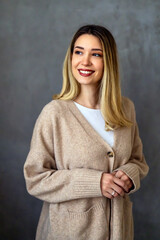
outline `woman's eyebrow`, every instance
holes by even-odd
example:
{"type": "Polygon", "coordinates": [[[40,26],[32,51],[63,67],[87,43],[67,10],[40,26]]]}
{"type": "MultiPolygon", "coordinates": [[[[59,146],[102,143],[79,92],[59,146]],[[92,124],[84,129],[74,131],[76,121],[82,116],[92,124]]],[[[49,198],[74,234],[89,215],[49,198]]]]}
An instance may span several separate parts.
{"type": "Polygon", "coordinates": [[[74,48],[85,49],[83,47],[77,46],[74,48]]]}
{"type": "MultiPolygon", "coordinates": [[[[93,51],[101,51],[102,53],[102,49],[97,48],[93,48],[93,49],[90,50],[93,51]]],[[[74,47],[80,49],[84,50],[84,48],[79,46],[76,46],[74,47]]]]}
{"type": "Polygon", "coordinates": [[[102,53],[102,49],[96,48],[90,49],[93,51],[101,51],[102,53]]]}

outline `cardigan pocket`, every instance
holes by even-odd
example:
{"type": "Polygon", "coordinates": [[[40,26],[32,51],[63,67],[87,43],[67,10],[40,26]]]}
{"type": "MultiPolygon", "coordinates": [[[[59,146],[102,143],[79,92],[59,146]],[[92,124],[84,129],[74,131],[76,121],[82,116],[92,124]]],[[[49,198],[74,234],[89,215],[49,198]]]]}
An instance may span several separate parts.
{"type": "Polygon", "coordinates": [[[133,240],[133,222],[132,207],[132,202],[128,199],[124,199],[124,207],[123,222],[123,239],[126,240],[126,239],[129,240],[133,240]]]}
{"type": "Polygon", "coordinates": [[[77,240],[91,240],[95,239],[98,240],[106,240],[109,234],[109,232],[107,220],[107,214],[105,214],[103,205],[100,203],[95,205],[94,205],[84,212],[74,212],[68,211],[69,215],[69,226],[70,236],[70,240],[76,239],[77,240]]]}

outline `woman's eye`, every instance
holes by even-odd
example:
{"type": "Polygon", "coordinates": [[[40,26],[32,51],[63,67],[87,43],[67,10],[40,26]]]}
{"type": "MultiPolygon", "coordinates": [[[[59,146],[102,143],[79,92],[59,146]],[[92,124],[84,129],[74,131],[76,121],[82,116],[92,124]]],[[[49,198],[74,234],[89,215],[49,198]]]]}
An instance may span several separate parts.
{"type": "Polygon", "coordinates": [[[80,51],[75,51],[75,54],[81,55],[83,53],[80,51]]]}
{"type": "Polygon", "coordinates": [[[102,57],[102,55],[97,53],[93,53],[93,56],[100,57],[102,57]]]}

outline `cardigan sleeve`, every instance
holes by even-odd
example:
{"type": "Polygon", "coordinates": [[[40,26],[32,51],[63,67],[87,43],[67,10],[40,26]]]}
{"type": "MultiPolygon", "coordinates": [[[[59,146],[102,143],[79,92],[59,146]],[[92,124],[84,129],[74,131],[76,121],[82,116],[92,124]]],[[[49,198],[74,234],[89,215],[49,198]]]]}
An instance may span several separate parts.
{"type": "Polygon", "coordinates": [[[148,174],[149,168],[145,160],[143,152],[143,147],[141,139],[140,139],[138,127],[136,120],[136,117],[134,105],[130,100],[132,116],[133,126],[132,125],[133,139],[132,150],[130,158],[127,163],[121,166],[117,169],[114,171],[121,170],[127,174],[132,181],[134,186],[133,185],[133,189],[129,192],[129,194],[134,192],[138,190],[140,187],[140,180],[142,179],[148,174]]]}
{"type": "Polygon", "coordinates": [[[56,203],[73,200],[74,199],[98,197],[102,196],[100,185],[102,171],[97,171],[97,170],[81,168],[73,169],[67,169],[57,170],[56,163],[54,153],[54,140],[52,115],[49,107],[45,107],[36,122],[33,133],[30,150],[24,165],[24,175],[28,192],[32,195],[44,201],[52,203],[56,203]]]}

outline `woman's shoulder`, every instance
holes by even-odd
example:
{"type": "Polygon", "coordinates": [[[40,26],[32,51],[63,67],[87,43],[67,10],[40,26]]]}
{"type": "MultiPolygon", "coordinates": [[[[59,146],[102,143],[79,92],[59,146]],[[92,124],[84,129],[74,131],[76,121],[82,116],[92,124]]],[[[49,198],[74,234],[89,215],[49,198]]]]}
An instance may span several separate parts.
{"type": "Polygon", "coordinates": [[[131,118],[132,120],[135,116],[135,107],[133,102],[130,98],[126,97],[123,96],[122,99],[122,105],[124,110],[126,114],[129,118],[130,119],[131,118]]]}
{"type": "Polygon", "coordinates": [[[122,105],[125,109],[129,111],[130,110],[132,110],[133,111],[135,107],[134,108],[134,103],[133,102],[130,98],[123,96],[122,99],[122,105]]]}
{"type": "Polygon", "coordinates": [[[133,101],[129,98],[125,96],[123,96],[122,99],[122,104],[126,107],[131,108],[129,107],[134,107],[134,105],[133,101]]]}
{"type": "Polygon", "coordinates": [[[70,101],[63,100],[57,99],[59,100],[53,100],[46,104],[43,108],[41,112],[41,114],[50,115],[54,115],[52,114],[57,115],[58,113],[58,115],[65,112],[67,108],[68,103],[69,104],[68,102],[70,101]]]}
{"type": "Polygon", "coordinates": [[[50,111],[55,110],[53,111],[58,110],[56,111],[63,109],[67,107],[67,102],[68,101],[59,99],[57,100],[53,100],[46,104],[43,108],[44,111],[50,111]]]}
{"type": "Polygon", "coordinates": [[[56,119],[60,119],[64,114],[66,111],[67,105],[66,101],[62,100],[52,100],[43,107],[37,119],[37,122],[42,123],[46,122],[44,123],[48,124],[47,123],[56,121],[56,119]]]}

